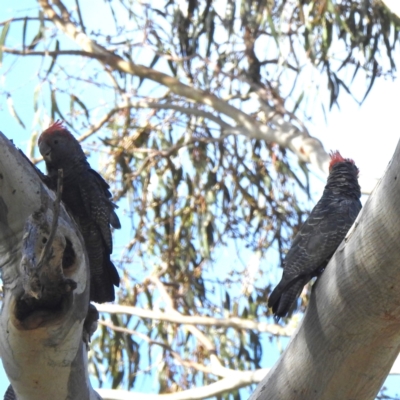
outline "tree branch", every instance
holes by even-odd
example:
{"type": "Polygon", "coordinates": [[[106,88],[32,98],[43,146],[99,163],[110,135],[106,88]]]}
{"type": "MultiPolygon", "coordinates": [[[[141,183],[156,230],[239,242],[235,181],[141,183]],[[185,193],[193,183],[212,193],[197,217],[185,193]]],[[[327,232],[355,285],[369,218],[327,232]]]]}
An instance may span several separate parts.
{"type": "Polygon", "coordinates": [[[104,326],[116,332],[119,332],[139,337],[144,341],[150,346],[154,345],[159,346],[168,351],[179,364],[183,366],[188,368],[192,368],[202,372],[210,374],[214,374],[213,370],[203,365],[189,360],[185,360],[167,344],[150,339],[149,337],[141,333],[131,329],[124,327],[114,325],[109,319],[109,321],[99,320],[98,324],[104,326]]]}
{"type": "Polygon", "coordinates": [[[382,1],[390,11],[398,17],[400,18],[400,3],[396,0],[382,0],[382,1]]]}
{"type": "MultiPolygon", "coordinates": [[[[94,57],[93,53],[80,50],[64,50],[50,51],[52,50],[36,51],[27,49],[21,50],[10,48],[3,46],[1,50],[5,53],[24,56],[42,56],[40,57],[48,56],[52,57],[66,55],[76,55],[91,58],[102,59],[102,57],[94,57]]],[[[48,21],[52,21],[49,18],[48,21]]]]}
{"type": "Polygon", "coordinates": [[[146,310],[141,308],[130,306],[124,306],[112,304],[100,304],[95,306],[99,312],[114,314],[120,314],[131,315],[146,319],[151,319],[170,322],[177,324],[194,325],[211,326],[231,328],[245,330],[253,330],[259,332],[265,332],[272,335],[283,336],[291,336],[295,328],[283,327],[277,324],[271,324],[233,317],[229,318],[219,318],[196,316],[187,316],[180,314],[171,315],[170,313],[151,310],[146,310]]]}
{"type": "MultiPolygon", "coordinates": [[[[208,351],[210,358],[211,363],[213,368],[224,370],[222,364],[217,355],[217,352],[215,347],[211,340],[207,337],[196,326],[192,325],[187,325],[186,330],[192,334],[204,347],[208,351]]],[[[173,302],[171,298],[168,294],[164,287],[159,278],[153,275],[148,279],[154,283],[159,291],[161,296],[165,302],[168,313],[180,317],[182,314],[177,311],[174,307],[173,302]]]]}
{"type": "MultiPolygon", "coordinates": [[[[271,120],[273,127],[261,123],[240,110],[232,106],[225,101],[209,93],[184,84],[177,79],[155,70],[123,59],[111,51],[98,44],[84,33],[79,31],[69,18],[67,10],[61,1],[53,1],[62,11],[63,16],[59,17],[47,1],[41,0],[39,2],[50,20],[62,31],[76,42],[84,50],[35,51],[11,49],[3,46],[3,52],[20,55],[43,56],[78,55],[96,59],[107,65],[113,69],[124,73],[137,76],[143,79],[147,78],[167,87],[174,93],[196,103],[200,103],[213,108],[219,113],[236,121],[236,126],[231,126],[220,118],[214,116],[209,112],[206,117],[220,125],[225,134],[243,135],[251,139],[263,140],[269,143],[276,143],[285,148],[289,149],[299,157],[303,162],[307,162],[315,166],[326,175],[328,171],[329,157],[319,140],[309,135],[306,129],[301,130],[293,124],[280,116],[274,115],[271,120]]],[[[361,187],[364,194],[370,194],[378,181],[361,177],[361,187]]],[[[85,134],[81,136],[82,141],[99,129],[94,126],[85,134]]],[[[111,115],[115,113],[118,109],[113,109],[103,118],[106,122],[111,115]]],[[[171,106],[171,109],[184,112],[189,111],[190,107],[178,110],[177,106],[171,106]]],[[[199,115],[205,111],[192,109],[192,115],[199,115]]],[[[159,104],[148,104],[156,108],[164,108],[159,104]]],[[[260,105],[269,108],[260,101],[260,105]]]]}
{"type": "Polygon", "coordinates": [[[169,352],[174,358],[177,363],[187,368],[192,368],[203,373],[215,375],[221,377],[229,377],[233,373],[237,373],[237,371],[232,369],[226,368],[214,368],[206,366],[202,364],[187,360],[182,359],[180,355],[176,352],[169,346],[164,343],[152,340],[147,336],[141,333],[134,330],[119,326],[114,325],[111,321],[104,321],[100,320],[99,324],[109,328],[115,331],[139,337],[140,338],[151,346],[152,345],[160,346],[169,352]]]}
{"type": "Polygon", "coordinates": [[[209,385],[197,388],[171,394],[163,394],[159,395],[149,394],[135,393],[119,390],[115,390],[99,389],[98,392],[104,400],[200,400],[210,398],[237,389],[259,382],[268,370],[269,369],[260,369],[255,371],[235,371],[231,373],[229,377],[220,380],[209,385]]]}
{"type": "Polygon", "coordinates": [[[269,143],[277,143],[283,147],[292,150],[303,162],[310,162],[326,173],[328,169],[329,158],[320,141],[301,131],[295,125],[289,130],[283,131],[278,128],[274,129],[260,123],[240,110],[209,93],[184,84],[177,79],[155,70],[123,59],[119,56],[109,51],[80,31],[76,27],[71,21],[64,5],[60,0],[52,1],[62,12],[62,18],[57,14],[47,0],[38,0],[47,17],[52,20],[55,26],[76,42],[80,47],[92,57],[100,60],[114,69],[123,73],[149,79],[167,87],[174,93],[187,99],[213,108],[218,112],[234,120],[238,126],[245,128],[244,134],[248,137],[263,140],[269,143]]]}

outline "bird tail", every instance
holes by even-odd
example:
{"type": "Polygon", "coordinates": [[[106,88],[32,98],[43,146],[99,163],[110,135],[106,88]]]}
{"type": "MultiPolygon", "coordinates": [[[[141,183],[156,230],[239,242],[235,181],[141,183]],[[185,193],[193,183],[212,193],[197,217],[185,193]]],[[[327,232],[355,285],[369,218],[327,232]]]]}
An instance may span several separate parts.
{"type": "Polygon", "coordinates": [[[90,300],[99,303],[110,302],[115,300],[115,294],[114,285],[119,287],[120,280],[119,275],[116,268],[112,262],[107,254],[104,254],[103,259],[103,265],[101,269],[91,269],[90,296],[90,300]]]}
{"type": "Polygon", "coordinates": [[[14,391],[11,385],[9,385],[5,394],[4,395],[4,400],[15,400],[16,398],[15,392],[14,391]]]}
{"type": "Polygon", "coordinates": [[[274,315],[278,318],[286,316],[290,312],[294,306],[297,298],[300,294],[303,288],[307,282],[307,278],[303,277],[295,281],[289,286],[285,285],[281,281],[271,294],[268,300],[268,307],[272,307],[274,315]]]}
{"type": "Polygon", "coordinates": [[[274,313],[275,311],[275,310],[279,304],[280,299],[283,292],[286,286],[286,285],[283,284],[282,279],[277,286],[275,288],[270,295],[268,299],[268,307],[273,309],[274,313]]]}

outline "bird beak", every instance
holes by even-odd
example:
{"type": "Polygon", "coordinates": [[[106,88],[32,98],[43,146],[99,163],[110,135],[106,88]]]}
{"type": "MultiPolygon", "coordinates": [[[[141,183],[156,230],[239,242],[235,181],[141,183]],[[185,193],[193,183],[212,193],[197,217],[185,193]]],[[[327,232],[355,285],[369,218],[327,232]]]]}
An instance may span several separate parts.
{"type": "Polygon", "coordinates": [[[51,161],[51,150],[50,146],[48,146],[46,142],[42,141],[39,145],[39,149],[45,161],[51,161]]]}

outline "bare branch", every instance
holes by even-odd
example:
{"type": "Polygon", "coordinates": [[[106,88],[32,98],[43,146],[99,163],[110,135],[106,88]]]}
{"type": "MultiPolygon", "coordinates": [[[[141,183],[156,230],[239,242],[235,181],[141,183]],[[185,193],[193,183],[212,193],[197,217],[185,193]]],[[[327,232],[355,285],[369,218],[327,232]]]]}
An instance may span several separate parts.
{"type": "Polygon", "coordinates": [[[154,101],[138,101],[136,102],[131,102],[122,104],[113,108],[97,122],[91,126],[89,130],[78,138],[78,141],[82,142],[96,132],[109,121],[111,117],[117,113],[130,108],[168,109],[175,110],[184,114],[190,115],[194,115],[208,119],[216,123],[228,133],[233,131],[234,127],[225,122],[211,113],[194,107],[187,107],[179,106],[169,102],[161,103],[154,101]]]}
{"type": "Polygon", "coordinates": [[[102,396],[103,400],[198,400],[210,398],[224,393],[230,391],[251,385],[251,384],[259,382],[268,371],[268,369],[260,369],[253,371],[244,371],[240,372],[236,371],[231,372],[230,376],[228,377],[206,386],[175,393],[158,395],[150,394],[135,393],[119,390],[98,389],[98,393],[102,396]]]}
{"type": "Polygon", "coordinates": [[[172,316],[170,313],[151,310],[146,310],[138,307],[124,306],[112,304],[100,304],[95,306],[99,312],[114,314],[120,314],[131,315],[146,319],[161,320],[177,324],[211,326],[222,327],[246,330],[253,330],[259,332],[265,332],[273,335],[290,337],[294,331],[294,327],[283,327],[277,324],[271,324],[245,319],[234,317],[223,319],[209,317],[195,316],[186,316],[181,314],[172,316]]]}
{"type": "Polygon", "coordinates": [[[52,51],[48,50],[40,51],[28,50],[30,49],[21,50],[10,48],[3,46],[1,50],[5,53],[24,56],[48,56],[55,57],[53,56],[71,55],[86,56],[84,57],[97,58],[92,53],[79,50],[62,50],[52,51]]]}
{"type": "Polygon", "coordinates": [[[238,126],[245,128],[244,134],[248,137],[263,140],[269,143],[276,143],[291,150],[304,162],[310,162],[326,173],[328,169],[329,158],[320,141],[310,136],[307,132],[303,132],[293,125],[290,130],[273,129],[266,125],[261,124],[243,112],[220,99],[212,94],[184,84],[177,79],[155,70],[123,59],[119,56],[109,51],[76,28],[67,15],[65,6],[58,0],[52,2],[64,12],[62,18],[56,13],[48,1],[44,0],[38,1],[47,17],[51,19],[56,26],[79,45],[85,52],[89,53],[91,58],[96,58],[118,71],[143,78],[147,78],[167,87],[174,93],[189,100],[212,107],[218,112],[234,120],[238,126]]]}
{"type": "Polygon", "coordinates": [[[106,321],[100,320],[99,324],[109,328],[117,332],[125,333],[131,335],[137,336],[150,345],[156,345],[161,347],[168,351],[174,358],[179,364],[185,367],[195,369],[204,373],[211,374],[222,377],[228,377],[232,373],[238,372],[236,370],[225,368],[213,368],[207,367],[203,364],[198,363],[188,360],[182,359],[180,355],[176,352],[169,346],[164,343],[159,342],[151,339],[147,336],[141,333],[131,329],[114,325],[111,321],[106,321]]]}

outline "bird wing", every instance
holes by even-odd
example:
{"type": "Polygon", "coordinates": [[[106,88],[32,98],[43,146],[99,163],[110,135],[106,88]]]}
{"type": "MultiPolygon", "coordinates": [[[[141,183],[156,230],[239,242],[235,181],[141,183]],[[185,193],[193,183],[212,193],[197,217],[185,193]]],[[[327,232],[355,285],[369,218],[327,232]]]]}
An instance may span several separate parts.
{"type": "Polygon", "coordinates": [[[97,179],[82,179],[82,183],[79,184],[79,188],[81,196],[86,212],[90,219],[95,222],[108,249],[110,255],[112,252],[112,237],[110,227],[110,211],[111,213],[110,201],[104,192],[104,190],[100,183],[97,179]]]}
{"type": "Polygon", "coordinates": [[[333,199],[324,199],[317,203],[310,215],[301,228],[293,243],[285,259],[284,278],[288,283],[301,276],[315,276],[322,267],[323,269],[345,236],[352,224],[361,208],[361,203],[351,199],[335,198],[333,199]]]}
{"type": "Polygon", "coordinates": [[[285,259],[282,279],[270,295],[268,301],[268,306],[273,308],[274,314],[278,317],[286,315],[302,288],[311,278],[319,273],[325,267],[350,228],[361,208],[361,204],[359,200],[339,198],[327,198],[319,201],[293,241],[290,249],[285,259]]]}
{"type": "Polygon", "coordinates": [[[109,190],[110,188],[109,184],[105,181],[103,177],[96,171],[90,168],[88,171],[92,176],[98,183],[103,189],[107,197],[111,198],[112,195],[111,194],[109,190]]]}
{"type": "Polygon", "coordinates": [[[89,173],[93,176],[95,181],[102,187],[104,194],[109,200],[110,216],[110,224],[116,229],[120,229],[121,225],[118,217],[114,210],[114,209],[119,207],[111,201],[112,193],[109,191],[110,187],[108,184],[99,173],[92,169],[89,169],[89,173]]]}

